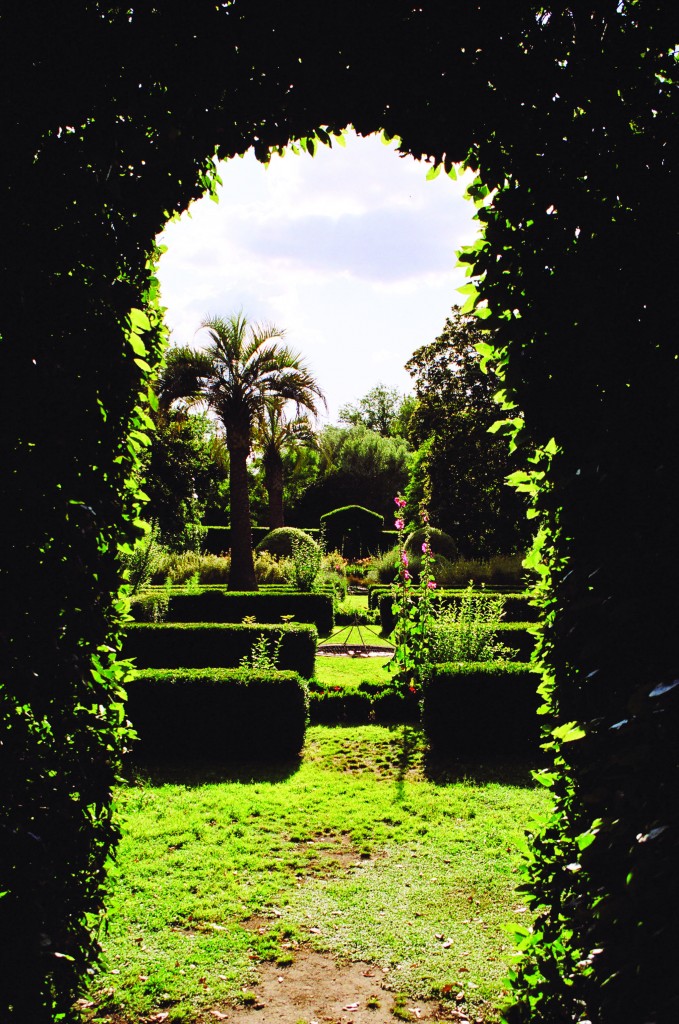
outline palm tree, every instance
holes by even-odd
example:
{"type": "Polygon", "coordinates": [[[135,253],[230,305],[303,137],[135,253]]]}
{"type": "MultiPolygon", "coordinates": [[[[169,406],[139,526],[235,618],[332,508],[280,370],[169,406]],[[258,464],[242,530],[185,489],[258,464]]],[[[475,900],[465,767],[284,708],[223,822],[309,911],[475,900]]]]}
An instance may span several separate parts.
{"type": "Polygon", "coordinates": [[[253,436],[254,445],[261,451],[265,485],[269,501],[269,527],[273,529],[284,526],[283,495],[283,453],[303,446],[310,447],[314,445],[316,437],[309,417],[305,415],[287,418],[284,408],[285,403],[281,399],[275,398],[267,402],[257,421],[253,436]]]}
{"type": "Polygon", "coordinates": [[[159,386],[159,401],[175,401],[183,397],[193,402],[202,402],[217,416],[224,426],[230,459],[231,555],[230,590],[256,590],[252,545],[247,465],[252,446],[253,430],[269,401],[294,402],[298,412],[304,409],[316,415],[318,400],[325,401],[321,390],[300,356],[281,343],[284,332],[275,326],[252,324],[240,313],[225,317],[208,317],[200,325],[209,332],[211,342],[205,349],[196,350],[187,346],[171,350],[159,386]]]}

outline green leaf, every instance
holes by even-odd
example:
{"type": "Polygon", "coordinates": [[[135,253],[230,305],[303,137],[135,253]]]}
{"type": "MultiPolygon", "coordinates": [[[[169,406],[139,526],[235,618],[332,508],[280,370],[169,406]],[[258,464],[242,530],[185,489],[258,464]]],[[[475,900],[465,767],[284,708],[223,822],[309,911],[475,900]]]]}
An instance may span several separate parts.
{"type": "Polygon", "coordinates": [[[563,743],[567,743],[577,741],[585,737],[587,733],[575,722],[570,722],[556,728],[552,732],[552,736],[563,743]]]}
{"type": "Polygon", "coordinates": [[[441,164],[438,164],[431,167],[428,172],[426,176],[426,180],[429,181],[436,179],[440,175],[441,171],[441,164]]]}
{"type": "Polygon", "coordinates": [[[450,178],[454,181],[456,181],[458,177],[457,170],[455,165],[453,165],[447,173],[450,178]]]}
{"type": "Polygon", "coordinates": [[[132,331],[137,334],[151,329],[151,323],[146,313],[139,309],[134,308],[130,310],[129,316],[129,320],[132,331]]]}

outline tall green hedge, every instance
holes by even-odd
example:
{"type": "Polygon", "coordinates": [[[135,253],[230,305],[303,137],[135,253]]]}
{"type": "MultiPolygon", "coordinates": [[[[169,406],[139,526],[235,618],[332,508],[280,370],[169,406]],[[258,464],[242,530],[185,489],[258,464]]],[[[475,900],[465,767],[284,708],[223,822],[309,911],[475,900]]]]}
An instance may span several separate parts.
{"type": "Polygon", "coordinates": [[[380,514],[358,505],[350,505],[335,509],[321,516],[320,523],[325,532],[326,547],[331,550],[340,550],[348,559],[364,557],[379,550],[384,526],[384,517],[380,514]]]}
{"type": "MultiPolygon", "coordinates": [[[[334,624],[332,595],[328,593],[305,594],[288,590],[277,592],[272,590],[252,592],[240,592],[215,589],[196,594],[179,593],[170,595],[165,622],[191,622],[240,623],[247,616],[253,616],[258,623],[280,623],[283,616],[291,616],[295,621],[313,623],[320,633],[329,633],[334,624]]],[[[135,604],[131,610],[135,615],[135,604]]]]}
{"type": "Polygon", "coordinates": [[[251,625],[200,622],[202,623],[139,623],[127,625],[123,647],[124,656],[134,660],[136,668],[238,668],[242,658],[250,656],[256,641],[262,636],[266,638],[268,649],[271,653],[278,638],[282,637],[278,668],[297,672],[306,678],[313,677],[318,634],[315,627],[309,624],[251,625]]]}
{"type": "Polygon", "coordinates": [[[128,687],[128,714],[138,737],[132,748],[135,757],[160,759],[178,764],[199,760],[213,763],[258,760],[268,761],[293,758],[300,753],[304,741],[308,702],[306,683],[294,672],[265,672],[246,669],[199,669],[149,669],[136,671],[128,687]]]}
{"type": "Polygon", "coordinates": [[[537,713],[539,674],[527,664],[518,662],[509,664],[491,663],[449,663],[432,665],[428,671],[423,698],[423,724],[428,741],[434,754],[449,758],[487,759],[518,758],[536,766],[540,756],[540,727],[537,713]]]}

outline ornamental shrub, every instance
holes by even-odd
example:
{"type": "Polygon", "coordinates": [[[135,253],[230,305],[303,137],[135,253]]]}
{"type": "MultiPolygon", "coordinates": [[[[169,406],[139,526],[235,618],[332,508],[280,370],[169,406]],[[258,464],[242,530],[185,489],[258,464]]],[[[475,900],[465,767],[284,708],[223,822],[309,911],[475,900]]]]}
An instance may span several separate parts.
{"type": "Polygon", "coordinates": [[[404,546],[406,551],[409,555],[419,555],[423,544],[429,536],[430,549],[433,555],[440,555],[451,562],[457,557],[458,551],[455,541],[449,534],[442,530],[432,527],[419,527],[407,536],[404,546]]]}
{"type": "Polygon", "coordinates": [[[313,538],[307,532],[295,527],[280,527],[268,532],[264,538],[257,543],[255,551],[260,552],[266,551],[274,555],[288,557],[292,556],[293,548],[293,540],[318,547],[313,538]]]}
{"type": "Polygon", "coordinates": [[[325,532],[327,546],[341,551],[345,558],[361,558],[380,549],[382,531],[384,523],[384,516],[358,505],[350,505],[336,509],[321,516],[321,527],[325,532]]]}
{"type": "Polygon", "coordinates": [[[322,565],[322,551],[318,544],[311,540],[307,541],[293,536],[291,557],[288,561],[290,576],[290,582],[294,584],[296,588],[302,592],[310,592],[314,587],[322,565]]]}

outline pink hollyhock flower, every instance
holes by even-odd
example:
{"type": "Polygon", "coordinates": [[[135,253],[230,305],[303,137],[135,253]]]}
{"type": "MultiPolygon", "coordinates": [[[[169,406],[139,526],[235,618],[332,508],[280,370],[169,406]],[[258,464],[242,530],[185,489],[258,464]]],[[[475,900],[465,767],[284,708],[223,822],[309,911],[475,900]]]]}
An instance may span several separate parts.
{"type": "Polygon", "coordinates": [[[396,504],[399,508],[403,508],[406,507],[406,501],[402,498],[400,496],[396,496],[394,500],[396,504]]]}
{"type": "Polygon", "coordinates": [[[428,549],[429,551],[428,545],[425,541],[422,545],[421,549],[423,553],[427,553],[428,549]]]}
{"type": "Polygon", "coordinates": [[[427,584],[427,588],[431,590],[436,589],[437,584],[433,581],[428,581],[427,584]]]}
{"type": "Polygon", "coordinates": [[[404,520],[399,518],[395,520],[395,528],[400,531],[404,529],[404,520]]]}
{"type": "Polygon", "coordinates": [[[421,519],[424,524],[428,524],[429,522],[429,517],[427,512],[423,511],[421,514],[421,519]]]}
{"type": "Polygon", "coordinates": [[[403,574],[405,580],[409,580],[413,578],[412,577],[408,570],[406,569],[403,574]]]}
{"type": "Polygon", "coordinates": [[[407,567],[409,563],[407,554],[404,550],[401,554],[401,561],[404,566],[407,567]]]}

